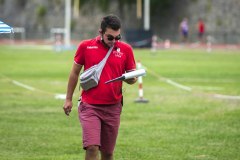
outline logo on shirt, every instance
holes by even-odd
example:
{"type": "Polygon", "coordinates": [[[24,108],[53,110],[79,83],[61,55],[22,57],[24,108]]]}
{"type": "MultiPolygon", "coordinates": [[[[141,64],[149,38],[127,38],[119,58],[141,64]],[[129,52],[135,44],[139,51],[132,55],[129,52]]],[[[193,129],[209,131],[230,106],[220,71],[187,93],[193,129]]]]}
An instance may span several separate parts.
{"type": "Polygon", "coordinates": [[[124,53],[120,52],[120,48],[117,48],[116,51],[113,52],[113,54],[117,57],[121,58],[123,54],[124,53]]]}
{"type": "Polygon", "coordinates": [[[87,49],[98,49],[98,46],[87,46],[87,49]]]}

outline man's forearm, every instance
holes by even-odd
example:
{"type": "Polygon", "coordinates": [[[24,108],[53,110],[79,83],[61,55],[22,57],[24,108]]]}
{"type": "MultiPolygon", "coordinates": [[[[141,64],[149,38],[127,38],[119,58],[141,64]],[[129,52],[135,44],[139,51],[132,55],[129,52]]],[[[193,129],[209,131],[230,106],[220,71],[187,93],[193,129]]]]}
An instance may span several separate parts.
{"type": "Polygon", "coordinates": [[[72,73],[71,73],[69,77],[68,85],[66,99],[68,100],[72,100],[72,97],[78,81],[78,76],[72,73]]]}

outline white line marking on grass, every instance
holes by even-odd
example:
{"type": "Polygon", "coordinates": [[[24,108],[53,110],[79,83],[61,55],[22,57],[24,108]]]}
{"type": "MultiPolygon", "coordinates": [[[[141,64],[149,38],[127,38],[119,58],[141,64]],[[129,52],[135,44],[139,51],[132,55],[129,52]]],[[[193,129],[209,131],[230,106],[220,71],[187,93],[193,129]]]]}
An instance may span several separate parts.
{"type": "Polygon", "coordinates": [[[34,88],[34,87],[27,85],[12,79],[3,74],[0,73],[0,77],[4,77],[6,79],[10,81],[14,84],[18,86],[26,89],[31,91],[35,91],[42,92],[46,94],[54,95],[55,99],[64,99],[66,98],[66,94],[53,93],[46,91],[34,88]]]}
{"type": "MultiPolygon", "coordinates": [[[[146,68],[147,72],[148,72],[159,79],[160,81],[164,81],[176,87],[184,90],[189,91],[191,92],[192,90],[192,88],[187,86],[185,86],[176,82],[175,82],[170,79],[163,77],[162,77],[153,71],[148,69],[148,71],[147,68],[148,67],[144,67],[146,68]]],[[[224,99],[239,100],[240,100],[240,96],[223,95],[220,94],[213,94],[212,96],[215,98],[224,99]]]]}
{"type": "Polygon", "coordinates": [[[204,90],[206,90],[215,91],[213,90],[218,91],[223,90],[223,88],[221,87],[217,87],[203,86],[193,86],[193,88],[204,90]]]}
{"type": "Polygon", "coordinates": [[[240,100],[240,96],[235,96],[225,95],[217,94],[212,95],[216,98],[225,99],[231,99],[236,100],[240,100]]]}
{"type": "Polygon", "coordinates": [[[11,81],[16,85],[21,87],[32,91],[37,90],[35,88],[25,84],[23,84],[17,81],[13,80],[11,81]]]}
{"type": "Polygon", "coordinates": [[[167,79],[166,82],[174,86],[187,91],[192,91],[192,88],[187,86],[185,86],[176,82],[173,81],[169,79],[167,79]]]}
{"type": "MultiPolygon", "coordinates": [[[[30,86],[19,82],[15,80],[12,80],[13,84],[14,84],[23,88],[27,89],[28,90],[32,90],[30,91],[38,90],[35,88],[30,86]]],[[[67,94],[57,94],[51,93],[44,91],[38,89],[39,91],[51,94],[54,94],[56,100],[57,99],[65,99],[66,95],[67,94]]]]}
{"type": "Polygon", "coordinates": [[[66,98],[66,94],[55,94],[55,99],[65,99],[66,98]]]}
{"type": "MultiPolygon", "coordinates": [[[[173,80],[163,77],[160,76],[156,73],[151,70],[146,70],[149,72],[154,76],[158,78],[159,80],[164,81],[167,83],[172,85],[178,88],[188,91],[192,91],[192,88],[187,86],[185,86],[176,82],[173,81],[173,80]]],[[[147,67],[144,66],[144,68],[148,69],[147,68],[147,67]]]]}
{"type": "MultiPolygon", "coordinates": [[[[67,94],[58,94],[60,93],[56,94],[52,93],[38,89],[37,89],[33,87],[19,82],[15,80],[12,80],[13,84],[17,85],[18,86],[26,89],[32,91],[38,90],[38,91],[46,93],[53,95],[54,95],[55,99],[65,99],[66,95],[67,94]]],[[[10,79],[9,77],[8,79],[10,79]]]]}

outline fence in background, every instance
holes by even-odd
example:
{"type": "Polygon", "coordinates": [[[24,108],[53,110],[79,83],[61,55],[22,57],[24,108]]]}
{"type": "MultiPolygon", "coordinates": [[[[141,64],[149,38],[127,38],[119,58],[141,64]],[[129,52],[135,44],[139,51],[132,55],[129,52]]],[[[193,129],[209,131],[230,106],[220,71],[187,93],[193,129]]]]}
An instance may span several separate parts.
{"type": "MultiPolygon", "coordinates": [[[[40,32],[33,31],[29,31],[24,29],[19,30],[19,27],[17,31],[13,34],[15,35],[5,34],[1,34],[0,36],[0,40],[4,39],[23,40],[45,40],[52,41],[53,39],[53,32],[50,31],[52,30],[47,30],[40,32]]],[[[240,44],[240,32],[207,32],[205,35],[205,41],[207,37],[207,36],[211,36],[213,40],[213,43],[218,44],[240,44]]],[[[71,35],[71,39],[73,40],[80,41],[84,39],[87,39],[92,38],[98,35],[98,33],[99,32],[86,29],[83,29],[79,32],[72,32],[71,35]]],[[[158,41],[163,42],[167,39],[174,43],[178,43],[181,42],[181,37],[179,33],[175,31],[175,32],[159,34],[154,34],[154,30],[152,33],[158,37],[158,41]]],[[[188,42],[193,43],[197,42],[198,40],[197,33],[190,33],[188,42]]],[[[122,34],[123,40],[131,39],[131,43],[134,40],[125,33],[127,32],[123,32],[122,34]]],[[[144,36],[148,38],[145,40],[149,40],[149,36],[144,36]]],[[[141,42],[144,42],[144,39],[141,39],[141,42]]],[[[140,39],[136,38],[136,42],[140,39]]],[[[144,37],[143,34],[141,37],[144,37]]]]}

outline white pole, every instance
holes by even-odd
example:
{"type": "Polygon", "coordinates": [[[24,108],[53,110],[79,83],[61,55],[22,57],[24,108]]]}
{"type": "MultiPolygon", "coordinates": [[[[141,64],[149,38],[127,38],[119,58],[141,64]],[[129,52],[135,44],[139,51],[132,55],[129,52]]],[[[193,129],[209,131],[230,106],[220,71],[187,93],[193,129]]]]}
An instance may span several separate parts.
{"type": "MultiPolygon", "coordinates": [[[[140,76],[138,77],[139,89],[139,98],[134,101],[137,103],[148,103],[149,101],[148,100],[143,98],[143,81],[142,76],[140,76]]],[[[142,68],[142,66],[140,62],[141,61],[137,62],[137,68],[140,69],[142,68]]]]}
{"type": "MultiPolygon", "coordinates": [[[[143,84],[142,76],[140,76],[139,78],[138,76],[139,90],[139,98],[142,99],[143,99],[143,89],[142,82],[143,84]]],[[[139,61],[137,64],[137,68],[139,69],[142,68],[141,64],[139,61]]]]}
{"type": "Polygon", "coordinates": [[[65,0],[65,33],[64,40],[65,46],[70,46],[70,40],[71,38],[70,39],[71,34],[70,36],[71,32],[71,0],[65,0]]]}
{"type": "Polygon", "coordinates": [[[144,0],[144,30],[149,30],[150,28],[150,0],[144,0]]]}

